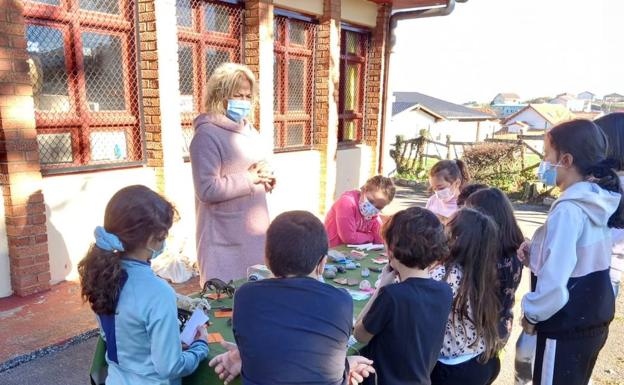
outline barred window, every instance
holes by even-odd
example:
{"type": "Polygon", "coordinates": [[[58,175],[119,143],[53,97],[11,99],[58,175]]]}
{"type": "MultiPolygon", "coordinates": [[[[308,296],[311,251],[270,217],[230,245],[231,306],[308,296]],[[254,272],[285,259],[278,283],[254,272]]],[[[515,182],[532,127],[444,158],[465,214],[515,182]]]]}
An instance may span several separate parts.
{"type": "Polygon", "coordinates": [[[242,46],[241,41],[243,21],[243,9],[241,5],[216,1],[196,0],[176,0],[176,6],[177,12],[179,79],[181,99],[182,121],[182,128],[184,140],[183,152],[188,155],[188,147],[193,135],[192,120],[200,112],[205,101],[205,85],[212,72],[221,64],[225,62],[241,62],[242,56],[242,46]]]}
{"type": "Polygon", "coordinates": [[[274,21],[274,128],[274,142],[276,151],[309,149],[312,144],[313,106],[314,86],[314,54],[317,26],[316,22],[299,20],[284,16],[276,15],[274,21]]]}
{"type": "Polygon", "coordinates": [[[140,163],[144,158],[138,95],[137,52],[135,32],[135,0],[38,0],[24,1],[25,30],[31,77],[41,166],[44,173],[51,173],[140,163]]]}
{"type": "Polygon", "coordinates": [[[353,30],[343,26],[341,36],[340,77],[339,96],[339,119],[338,142],[360,142],[362,139],[362,134],[364,127],[364,113],[365,85],[367,62],[367,55],[370,35],[368,32],[353,30]]]}

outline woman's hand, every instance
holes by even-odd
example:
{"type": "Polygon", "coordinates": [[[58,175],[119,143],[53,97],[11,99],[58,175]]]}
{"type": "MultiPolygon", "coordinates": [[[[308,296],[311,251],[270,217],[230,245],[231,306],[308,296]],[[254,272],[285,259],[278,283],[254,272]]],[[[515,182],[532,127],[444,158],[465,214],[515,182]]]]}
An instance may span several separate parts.
{"type": "Polygon", "coordinates": [[[236,378],[241,373],[241,362],[240,353],[236,345],[230,342],[222,341],[221,346],[227,350],[226,352],[216,356],[208,362],[210,367],[214,368],[215,372],[226,385],[236,378]]]}
{"type": "Polygon", "coordinates": [[[524,266],[528,267],[530,263],[530,249],[531,243],[529,240],[525,240],[520,246],[518,250],[517,251],[517,258],[522,262],[524,266]]]}
{"type": "Polygon", "coordinates": [[[373,361],[361,356],[348,356],[347,360],[349,364],[349,377],[350,385],[356,385],[362,383],[371,373],[375,373],[375,370],[372,365],[373,361]]]}
{"type": "Polygon", "coordinates": [[[249,177],[253,184],[262,184],[271,183],[271,178],[270,180],[271,175],[267,174],[266,167],[266,162],[261,161],[251,165],[248,169],[249,177]]]}

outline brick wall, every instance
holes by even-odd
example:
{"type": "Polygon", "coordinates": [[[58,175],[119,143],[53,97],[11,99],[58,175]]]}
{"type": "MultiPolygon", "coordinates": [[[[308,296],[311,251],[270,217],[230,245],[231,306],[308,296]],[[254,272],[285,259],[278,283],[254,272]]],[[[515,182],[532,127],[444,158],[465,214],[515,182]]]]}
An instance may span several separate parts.
{"type": "Polygon", "coordinates": [[[156,174],[156,183],[158,191],[163,193],[165,189],[161,125],[161,115],[159,91],[158,66],[156,28],[155,0],[138,0],[138,15],[140,55],[139,62],[141,74],[141,87],[146,150],[148,167],[153,167],[156,174]]]}
{"type": "Polygon", "coordinates": [[[49,289],[50,275],[46,222],[46,212],[43,195],[41,191],[42,179],[40,170],[33,101],[25,39],[24,20],[22,15],[23,5],[18,0],[0,0],[0,180],[3,190],[12,287],[15,294],[23,296],[49,289]]]}
{"type": "Polygon", "coordinates": [[[378,7],[377,21],[376,26],[372,32],[369,55],[368,74],[365,95],[366,100],[365,105],[365,131],[363,135],[364,142],[372,148],[372,158],[370,174],[374,176],[378,172],[377,167],[379,159],[379,152],[384,150],[379,148],[380,140],[381,112],[381,107],[383,100],[383,90],[385,50],[385,46],[388,30],[388,25],[391,12],[391,5],[385,4],[378,7]]]}
{"type": "Polygon", "coordinates": [[[319,210],[323,215],[332,203],[334,197],[336,166],[335,159],[337,147],[338,113],[337,108],[339,99],[340,51],[340,29],[341,7],[339,0],[324,0],[324,13],[320,20],[316,52],[316,90],[314,98],[315,106],[315,120],[313,136],[315,142],[313,147],[321,153],[320,205],[319,210]]]}

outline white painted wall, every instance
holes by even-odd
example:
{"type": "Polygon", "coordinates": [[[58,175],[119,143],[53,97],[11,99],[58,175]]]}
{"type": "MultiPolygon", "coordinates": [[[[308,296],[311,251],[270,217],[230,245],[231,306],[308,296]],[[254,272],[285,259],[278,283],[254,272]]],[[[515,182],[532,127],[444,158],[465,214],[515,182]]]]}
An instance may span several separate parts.
{"type": "Polygon", "coordinates": [[[323,14],[323,0],[274,0],[273,3],[275,7],[280,8],[296,11],[308,14],[318,15],[319,16],[323,14]]]}
{"type": "Polygon", "coordinates": [[[143,167],[129,169],[57,176],[50,176],[43,178],[43,191],[46,207],[51,279],[52,284],[65,280],[77,280],[77,264],[84,256],[93,240],[93,231],[95,227],[102,224],[106,205],[113,194],[120,189],[129,185],[142,184],[154,189],[155,185],[154,172],[148,168],[143,167]]]}
{"type": "Polygon", "coordinates": [[[275,190],[267,196],[269,207],[270,218],[273,218],[286,211],[295,210],[304,210],[309,211],[318,216],[323,214],[319,212],[320,202],[320,183],[321,175],[320,164],[321,160],[320,153],[316,151],[299,151],[301,152],[280,153],[274,155],[271,161],[273,167],[277,178],[277,184],[275,190]]]}
{"type": "Polygon", "coordinates": [[[361,0],[341,0],[341,19],[346,22],[364,26],[372,27],[376,27],[377,11],[377,5],[371,1],[361,0]]]}
{"type": "MultiPolygon", "coordinates": [[[[6,231],[6,224],[5,220],[0,220],[0,298],[6,297],[12,295],[10,271],[10,264],[6,231]]],[[[0,218],[5,218],[4,195],[0,196],[0,218]]]]}
{"type": "Polygon", "coordinates": [[[356,145],[358,146],[347,148],[337,150],[336,163],[337,168],[336,179],[336,186],[334,200],[338,198],[344,192],[350,190],[357,189],[363,185],[370,176],[370,165],[372,161],[372,150],[369,146],[363,145],[356,145]]]}
{"type": "Polygon", "coordinates": [[[528,124],[531,128],[538,129],[547,129],[551,127],[550,123],[549,123],[539,114],[531,108],[528,108],[512,118],[508,123],[511,123],[517,121],[522,121],[528,124]]]}

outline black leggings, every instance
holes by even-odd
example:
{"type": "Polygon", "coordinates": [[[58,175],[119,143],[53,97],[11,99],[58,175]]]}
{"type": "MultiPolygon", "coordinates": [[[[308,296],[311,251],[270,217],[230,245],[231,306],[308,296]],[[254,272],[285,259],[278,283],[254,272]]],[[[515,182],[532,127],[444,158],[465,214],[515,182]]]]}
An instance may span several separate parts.
{"type": "Polygon", "coordinates": [[[599,353],[607,340],[608,328],[598,328],[586,334],[557,339],[549,339],[538,332],[536,352],[533,376],[533,384],[541,384],[543,380],[550,385],[586,385],[589,381],[599,353]]]}
{"type": "Polygon", "coordinates": [[[488,385],[494,382],[500,371],[500,361],[498,357],[492,358],[483,364],[478,361],[479,356],[460,364],[454,365],[447,365],[438,361],[435,366],[431,374],[431,385],[488,385]]]}

